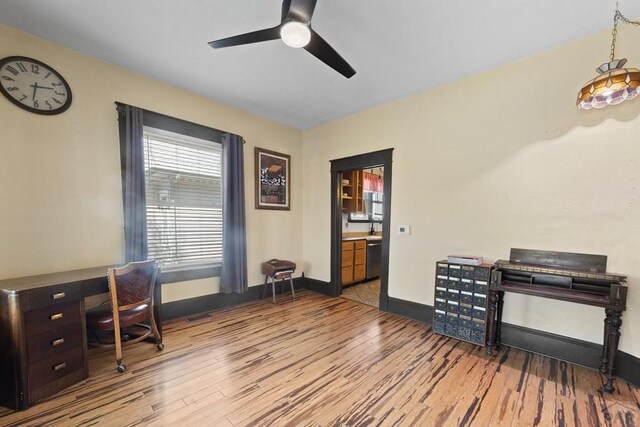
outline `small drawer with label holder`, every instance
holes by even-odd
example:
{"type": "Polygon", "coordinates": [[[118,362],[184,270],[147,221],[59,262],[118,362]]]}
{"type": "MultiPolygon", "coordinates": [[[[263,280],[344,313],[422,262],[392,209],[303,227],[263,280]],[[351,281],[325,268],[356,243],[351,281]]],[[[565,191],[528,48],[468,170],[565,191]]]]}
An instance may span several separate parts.
{"type": "Polygon", "coordinates": [[[456,302],[460,301],[460,292],[456,290],[449,290],[447,293],[447,299],[450,301],[456,301],[456,302]]]}
{"type": "Polygon", "coordinates": [[[449,271],[449,268],[448,264],[444,263],[437,263],[436,266],[436,274],[438,275],[442,275],[447,276],[449,271]]]}
{"type": "Polygon", "coordinates": [[[472,293],[463,291],[460,295],[460,301],[461,303],[472,304],[473,302],[473,295],[472,293]]]}
{"type": "Polygon", "coordinates": [[[459,306],[459,314],[467,316],[471,316],[472,314],[472,306],[468,304],[460,303],[459,306]]]}
{"type": "Polygon", "coordinates": [[[474,267],[472,266],[462,266],[461,269],[462,274],[461,277],[467,279],[473,279],[474,277],[474,267]]]}
{"type": "Polygon", "coordinates": [[[475,318],[486,319],[486,309],[482,307],[473,306],[472,312],[472,316],[475,318]]]}
{"type": "Polygon", "coordinates": [[[462,279],[461,282],[460,286],[462,291],[472,292],[474,287],[473,283],[471,280],[467,279],[462,279]]]}
{"type": "Polygon", "coordinates": [[[453,313],[447,313],[446,318],[446,323],[448,324],[452,324],[457,325],[459,320],[459,318],[457,314],[453,313]]]}
{"type": "Polygon", "coordinates": [[[437,321],[442,322],[446,322],[446,314],[444,311],[436,310],[435,309],[434,316],[434,320],[437,321]]]}
{"type": "Polygon", "coordinates": [[[449,277],[461,278],[462,277],[462,273],[461,266],[459,265],[449,265],[449,277]]]}
{"type": "Polygon", "coordinates": [[[450,278],[448,281],[448,285],[449,289],[459,290],[463,290],[460,288],[462,288],[460,280],[455,278],[450,278]]]}
{"type": "Polygon", "coordinates": [[[474,279],[488,282],[489,281],[490,273],[490,269],[488,268],[476,268],[474,274],[474,279]]]}
{"type": "Polygon", "coordinates": [[[486,282],[478,281],[476,281],[473,287],[473,289],[474,293],[486,295],[488,290],[488,286],[486,282]]]}
{"type": "Polygon", "coordinates": [[[459,311],[459,303],[457,302],[451,301],[447,301],[446,310],[446,311],[457,314],[459,311]]]}
{"type": "Polygon", "coordinates": [[[472,321],[471,317],[462,315],[461,314],[458,318],[458,322],[459,326],[470,328],[472,327],[472,321]]]}
{"type": "Polygon", "coordinates": [[[487,299],[485,295],[477,294],[474,293],[473,300],[473,304],[476,306],[486,307],[487,299]]]}
{"type": "Polygon", "coordinates": [[[485,319],[472,318],[473,326],[473,328],[477,330],[483,330],[483,332],[486,328],[486,323],[485,319]]]}

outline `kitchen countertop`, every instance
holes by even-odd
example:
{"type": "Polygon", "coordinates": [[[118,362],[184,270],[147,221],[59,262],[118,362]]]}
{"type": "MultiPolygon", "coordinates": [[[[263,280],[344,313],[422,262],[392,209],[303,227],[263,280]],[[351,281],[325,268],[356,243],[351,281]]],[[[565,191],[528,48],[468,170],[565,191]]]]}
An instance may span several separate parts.
{"type": "Polygon", "coordinates": [[[344,237],[343,236],[342,241],[350,241],[361,240],[374,241],[378,241],[382,240],[382,236],[376,235],[372,235],[374,236],[368,236],[348,237],[344,237]]]}

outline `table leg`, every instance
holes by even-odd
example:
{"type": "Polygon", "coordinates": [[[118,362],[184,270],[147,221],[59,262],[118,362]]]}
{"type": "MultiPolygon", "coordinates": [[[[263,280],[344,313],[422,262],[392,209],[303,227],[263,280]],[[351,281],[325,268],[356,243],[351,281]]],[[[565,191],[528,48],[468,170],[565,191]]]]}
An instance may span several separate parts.
{"type": "Polygon", "coordinates": [[[275,275],[273,276],[271,276],[272,284],[272,300],[274,304],[276,303],[276,299],[275,282],[275,275]]]}
{"type": "Polygon", "coordinates": [[[288,276],[291,288],[292,296],[294,299],[295,297],[294,285],[292,279],[292,275],[290,275],[288,276]]]}
{"type": "Polygon", "coordinates": [[[263,289],[263,299],[266,298],[267,293],[268,279],[269,276],[267,275],[265,275],[265,279],[263,289]]]}
{"type": "Polygon", "coordinates": [[[497,349],[499,349],[501,345],[501,331],[502,317],[503,309],[504,295],[504,291],[497,291],[497,310],[496,323],[495,344],[497,349]]]}
{"type": "Polygon", "coordinates": [[[620,328],[622,324],[621,315],[622,317],[622,311],[611,310],[611,315],[609,325],[610,332],[609,337],[608,348],[607,375],[607,383],[603,386],[603,391],[611,393],[615,390],[613,383],[618,345],[620,336],[620,328]]]}
{"type": "Polygon", "coordinates": [[[604,329],[603,348],[600,370],[603,374],[607,372],[607,367],[609,347],[610,324],[610,320],[612,315],[612,309],[605,309],[604,329]]]}
{"type": "Polygon", "coordinates": [[[497,292],[489,289],[489,303],[487,321],[487,329],[488,333],[486,353],[489,355],[494,355],[493,351],[495,340],[496,332],[496,328],[497,324],[496,320],[497,300],[498,302],[497,292]]]}

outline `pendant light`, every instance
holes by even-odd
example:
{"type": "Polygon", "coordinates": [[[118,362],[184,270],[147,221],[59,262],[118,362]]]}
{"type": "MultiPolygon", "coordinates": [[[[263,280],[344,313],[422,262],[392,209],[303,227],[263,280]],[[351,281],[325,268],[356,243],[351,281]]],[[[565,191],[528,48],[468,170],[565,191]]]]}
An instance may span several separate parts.
{"type": "Polygon", "coordinates": [[[623,16],[616,6],[616,11],[614,15],[614,24],[612,32],[612,41],[610,55],[610,61],[601,65],[596,70],[599,74],[596,78],[586,83],[578,93],[576,104],[579,109],[588,110],[594,108],[602,108],[608,105],[614,105],[635,98],[640,91],[640,70],[633,68],[623,68],[627,61],[625,58],[619,59],[615,59],[615,50],[618,21],[636,26],[640,26],[640,22],[636,21],[632,21],[623,16]]]}

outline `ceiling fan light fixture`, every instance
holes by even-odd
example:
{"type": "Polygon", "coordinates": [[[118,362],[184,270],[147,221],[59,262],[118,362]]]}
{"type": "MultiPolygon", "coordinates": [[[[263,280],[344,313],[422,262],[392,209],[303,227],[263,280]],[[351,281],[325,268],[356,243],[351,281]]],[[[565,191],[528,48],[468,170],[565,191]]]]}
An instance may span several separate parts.
{"type": "Polygon", "coordinates": [[[281,27],[280,33],[282,41],[288,46],[295,48],[301,48],[306,46],[309,42],[311,38],[311,33],[309,27],[303,23],[295,21],[289,21],[281,27]]]}
{"type": "Polygon", "coordinates": [[[336,50],[311,28],[311,24],[317,0],[282,0],[282,10],[280,23],[272,27],[211,41],[207,44],[215,49],[258,43],[279,39],[289,46],[303,49],[346,78],[350,78],[357,73],[340,55],[336,50]]]}

